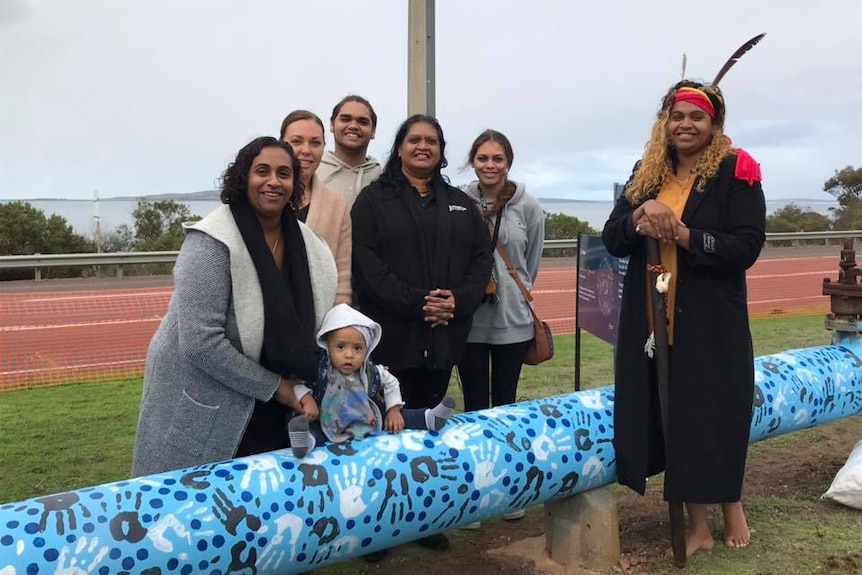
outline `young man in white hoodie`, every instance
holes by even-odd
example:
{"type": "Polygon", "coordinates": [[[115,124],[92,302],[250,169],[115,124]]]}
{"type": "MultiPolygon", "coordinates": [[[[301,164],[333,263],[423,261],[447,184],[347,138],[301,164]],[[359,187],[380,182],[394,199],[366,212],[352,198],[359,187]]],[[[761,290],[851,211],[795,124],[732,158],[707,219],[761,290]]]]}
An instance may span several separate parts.
{"type": "Polygon", "coordinates": [[[360,191],[379,176],[382,169],[380,163],[374,158],[366,154],[370,142],[375,136],[377,121],[377,116],[368,100],[359,95],[348,95],[341,99],[334,108],[330,120],[330,130],[334,136],[335,146],[334,151],[326,151],[316,172],[323,185],[341,194],[350,208],[360,191]]]}

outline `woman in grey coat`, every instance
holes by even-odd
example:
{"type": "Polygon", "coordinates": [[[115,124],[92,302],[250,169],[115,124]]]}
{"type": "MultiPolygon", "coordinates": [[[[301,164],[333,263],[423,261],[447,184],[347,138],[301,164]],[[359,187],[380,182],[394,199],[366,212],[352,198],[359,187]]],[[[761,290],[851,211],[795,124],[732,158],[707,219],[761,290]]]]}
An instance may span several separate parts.
{"type": "Polygon", "coordinates": [[[187,226],[187,235],[174,268],[174,290],[167,313],[149,345],[132,471],[134,477],[287,447],[285,420],[290,410],[302,411],[293,389],[300,379],[313,379],[316,375],[316,349],[313,337],[335,296],[337,277],[333,256],[325,243],[296,219],[293,210],[302,194],[299,163],[288,144],[263,136],[243,147],[223,174],[221,192],[222,205],[200,221],[187,226]]]}

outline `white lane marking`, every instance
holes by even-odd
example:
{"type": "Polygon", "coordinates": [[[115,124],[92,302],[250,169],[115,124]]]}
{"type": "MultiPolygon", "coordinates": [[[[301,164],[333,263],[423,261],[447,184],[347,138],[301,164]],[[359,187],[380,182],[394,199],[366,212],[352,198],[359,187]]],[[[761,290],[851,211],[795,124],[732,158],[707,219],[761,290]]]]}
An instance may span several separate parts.
{"type": "Polygon", "coordinates": [[[841,257],[833,256],[812,256],[808,257],[804,256],[793,258],[766,258],[758,259],[756,263],[763,265],[772,262],[800,261],[801,260],[807,261],[812,260],[825,260],[838,261],[841,257]]]}
{"type": "Polygon", "coordinates": [[[816,275],[820,276],[825,275],[827,276],[834,273],[838,273],[834,270],[830,269],[831,270],[797,272],[777,274],[764,274],[748,275],[747,280],[758,279],[767,279],[788,277],[801,276],[807,276],[816,275]]]}
{"type": "Polygon", "coordinates": [[[748,301],[749,306],[757,304],[800,301],[807,300],[828,300],[830,296],[818,295],[816,296],[804,296],[796,297],[782,298],[759,300],[748,301]]]}
{"type": "Polygon", "coordinates": [[[162,291],[150,292],[122,293],[112,294],[98,294],[82,296],[61,296],[33,298],[21,300],[21,303],[67,302],[66,301],[107,299],[120,298],[125,298],[134,297],[134,298],[170,295],[173,290],[160,290],[162,291]]]}
{"type": "Polygon", "coordinates": [[[132,324],[136,323],[159,322],[162,320],[162,316],[158,316],[151,318],[138,319],[130,320],[114,320],[91,322],[73,323],[50,325],[40,325],[10,326],[0,327],[0,332],[34,331],[52,329],[63,329],[85,327],[132,324]]]}

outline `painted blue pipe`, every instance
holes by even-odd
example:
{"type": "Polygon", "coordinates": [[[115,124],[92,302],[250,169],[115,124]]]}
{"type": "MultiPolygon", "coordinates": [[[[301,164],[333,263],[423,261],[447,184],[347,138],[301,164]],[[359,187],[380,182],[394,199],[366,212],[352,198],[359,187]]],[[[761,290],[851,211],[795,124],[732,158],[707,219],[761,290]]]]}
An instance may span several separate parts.
{"type": "MultiPolygon", "coordinates": [[[[615,481],[613,438],[613,386],[456,416],[440,433],[413,431],[320,448],[300,462],[286,450],[0,505],[0,575],[101,575],[135,573],[144,575],[249,573],[262,575],[299,573],[509,511],[576,494],[615,481]]],[[[837,345],[791,351],[755,359],[756,393],[751,442],[862,413],[862,376],[859,336],[838,336],[837,345]]]]}

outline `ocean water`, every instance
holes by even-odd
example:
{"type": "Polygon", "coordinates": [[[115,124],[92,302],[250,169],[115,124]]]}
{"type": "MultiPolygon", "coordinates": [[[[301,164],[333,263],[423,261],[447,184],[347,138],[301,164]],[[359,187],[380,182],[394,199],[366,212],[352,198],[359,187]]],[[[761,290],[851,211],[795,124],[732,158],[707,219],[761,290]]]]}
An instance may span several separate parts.
{"type": "MultiPolygon", "coordinates": [[[[76,233],[91,238],[95,236],[97,218],[103,234],[124,224],[131,226],[133,222],[132,212],[137,205],[137,200],[102,200],[97,204],[91,200],[55,200],[25,200],[49,217],[53,214],[63,217],[73,228],[76,233]]],[[[601,230],[614,204],[609,201],[578,201],[547,199],[540,199],[540,204],[547,213],[560,213],[575,217],[586,222],[596,230],[601,230]]],[[[814,199],[783,199],[767,201],[767,212],[770,213],[792,202],[804,209],[809,209],[825,215],[830,214],[829,209],[838,206],[834,201],[814,199]]],[[[221,204],[216,200],[183,201],[194,215],[204,216],[221,204]]],[[[11,200],[0,200],[1,204],[11,200]]]]}

